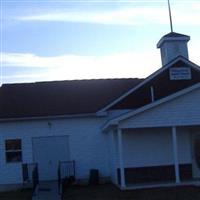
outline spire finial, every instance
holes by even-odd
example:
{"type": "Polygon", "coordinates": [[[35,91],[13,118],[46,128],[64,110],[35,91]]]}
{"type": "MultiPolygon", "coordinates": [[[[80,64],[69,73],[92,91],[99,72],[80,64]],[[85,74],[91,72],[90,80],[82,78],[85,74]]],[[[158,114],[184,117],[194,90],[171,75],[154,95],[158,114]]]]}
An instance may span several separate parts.
{"type": "Polygon", "coordinates": [[[168,0],[168,6],[169,12],[170,24],[171,32],[173,32],[173,28],[172,17],[170,3],[170,1],[168,0]]]}

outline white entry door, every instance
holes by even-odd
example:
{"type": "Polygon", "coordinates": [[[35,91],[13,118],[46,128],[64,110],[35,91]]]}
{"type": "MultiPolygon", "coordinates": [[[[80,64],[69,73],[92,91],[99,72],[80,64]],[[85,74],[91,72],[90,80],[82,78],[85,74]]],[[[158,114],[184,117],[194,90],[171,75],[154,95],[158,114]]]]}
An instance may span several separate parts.
{"type": "Polygon", "coordinates": [[[200,178],[200,135],[198,134],[194,136],[193,139],[193,174],[194,178],[200,178]]]}
{"type": "Polygon", "coordinates": [[[56,180],[57,178],[57,173],[58,165],[59,161],[65,161],[69,160],[69,151],[68,136],[53,136],[51,137],[43,137],[33,138],[33,154],[34,162],[38,163],[39,179],[42,180],[56,180]]]}

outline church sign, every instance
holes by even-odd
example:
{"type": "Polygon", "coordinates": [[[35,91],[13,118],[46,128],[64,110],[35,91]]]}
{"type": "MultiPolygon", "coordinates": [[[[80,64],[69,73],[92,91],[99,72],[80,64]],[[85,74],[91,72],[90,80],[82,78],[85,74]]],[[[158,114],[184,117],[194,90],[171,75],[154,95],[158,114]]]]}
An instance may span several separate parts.
{"type": "Polygon", "coordinates": [[[170,80],[190,80],[191,78],[191,68],[187,67],[180,67],[178,68],[171,68],[169,71],[170,76],[170,80]]]}

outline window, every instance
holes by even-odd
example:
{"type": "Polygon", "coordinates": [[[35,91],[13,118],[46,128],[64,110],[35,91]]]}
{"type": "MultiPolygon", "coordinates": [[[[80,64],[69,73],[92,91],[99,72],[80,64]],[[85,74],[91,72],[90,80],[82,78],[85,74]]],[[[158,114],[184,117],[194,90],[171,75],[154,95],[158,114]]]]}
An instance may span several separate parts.
{"type": "Polygon", "coordinates": [[[22,156],[21,143],[21,139],[8,139],[10,140],[5,140],[5,146],[6,158],[6,162],[8,163],[21,162],[22,160],[22,156]]]}

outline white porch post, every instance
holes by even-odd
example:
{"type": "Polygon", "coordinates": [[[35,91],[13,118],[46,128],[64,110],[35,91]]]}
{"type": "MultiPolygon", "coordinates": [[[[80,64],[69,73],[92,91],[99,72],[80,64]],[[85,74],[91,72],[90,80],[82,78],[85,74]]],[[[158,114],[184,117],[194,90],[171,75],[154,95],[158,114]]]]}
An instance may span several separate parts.
{"type": "Polygon", "coordinates": [[[176,128],[174,125],[172,128],[172,133],[173,149],[173,153],[174,161],[175,171],[176,183],[180,183],[180,176],[179,169],[178,156],[177,141],[177,135],[176,128]]]}
{"type": "Polygon", "coordinates": [[[125,177],[124,168],[123,153],[122,137],[122,130],[118,128],[117,131],[118,139],[118,143],[119,159],[120,173],[121,183],[121,187],[124,188],[125,186],[125,177]]]}
{"type": "Polygon", "coordinates": [[[112,159],[112,168],[114,175],[114,180],[113,180],[116,185],[117,183],[117,169],[116,162],[117,164],[116,159],[117,161],[116,157],[117,153],[116,150],[116,146],[115,133],[117,133],[113,130],[111,133],[111,155],[113,156],[112,159]]]}

